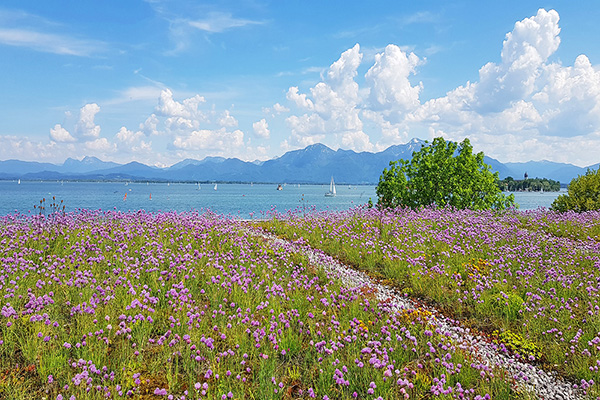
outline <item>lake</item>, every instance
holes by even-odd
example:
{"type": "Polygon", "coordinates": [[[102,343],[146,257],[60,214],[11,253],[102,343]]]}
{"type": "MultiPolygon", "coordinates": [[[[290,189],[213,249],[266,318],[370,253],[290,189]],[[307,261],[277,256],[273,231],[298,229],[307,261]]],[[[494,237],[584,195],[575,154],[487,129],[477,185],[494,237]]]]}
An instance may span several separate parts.
{"type": "MultiPolygon", "coordinates": [[[[284,185],[282,190],[277,190],[277,184],[218,184],[214,191],[214,184],[166,183],[81,182],[0,181],[0,216],[17,212],[25,214],[38,212],[33,208],[44,198],[48,210],[54,196],[59,204],[62,199],[66,211],[74,211],[78,209],[131,211],[144,210],[151,212],[166,211],[185,211],[196,210],[200,212],[208,211],[243,218],[262,218],[273,208],[282,213],[290,210],[342,210],[367,203],[370,197],[376,203],[375,185],[337,185],[337,195],[333,197],[325,197],[330,185],[284,185]]],[[[539,207],[549,207],[559,193],[555,192],[536,193],[532,192],[516,192],[515,197],[522,210],[535,209],[539,207]]]]}

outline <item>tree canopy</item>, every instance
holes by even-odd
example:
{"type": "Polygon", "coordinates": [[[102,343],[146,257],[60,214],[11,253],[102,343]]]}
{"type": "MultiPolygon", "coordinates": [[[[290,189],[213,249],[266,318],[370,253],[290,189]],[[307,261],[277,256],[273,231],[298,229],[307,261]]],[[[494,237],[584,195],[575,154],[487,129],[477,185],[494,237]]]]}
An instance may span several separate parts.
{"type": "Polygon", "coordinates": [[[509,176],[503,180],[499,181],[499,186],[501,190],[514,191],[543,191],[547,192],[554,191],[560,191],[560,182],[551,179],[543,178],[537,178],[520,180],[516,180],[509,176]]]}
{"type": "Polygon", "coordinates": [[[571,181],[567,188],[567,194],[559,195],[552,204],[551,209],[563,212],[573,210],[571,211],[581,212],[595,210],[600,210],[600,166],[597,171],[588,169],[585,175],[581,175],[571,181]]]}
{"type": "Polygon", "coordinates": [[[458,144],[439,137],[434,139],[430,146],[428,142],[418,151],[414,152],[410,161],[404,160],[392,161],[382,174],[377,187],[378,205],[384,207],[406,207],[415,208],[432,205],[441,207],[450,206],[462,209],[486,209],[490,208],[501,209],[515,205],[513,196],[504,196],[498,185],[498,173],[491,172],[491,167],[484,163],[484,153],[473,154],[472,147],[468,139],[458,144]]]}

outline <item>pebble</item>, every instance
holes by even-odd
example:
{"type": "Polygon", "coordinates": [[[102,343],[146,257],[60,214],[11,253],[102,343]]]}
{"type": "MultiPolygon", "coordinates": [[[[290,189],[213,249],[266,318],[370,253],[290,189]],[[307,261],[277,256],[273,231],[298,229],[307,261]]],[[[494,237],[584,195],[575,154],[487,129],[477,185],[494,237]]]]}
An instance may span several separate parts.
{"type": "Polygon", "coordinates": [[[516,384],[521,392],[530,394],[541,400],[582,400],[588,398],[583,392],[567,382],[535,366],[521,361],[507,354],[499,353],[493,344],[480,335],[474,334],[467,328],[463,328],[455,321],[445,317],[437,309],[420,305],[388,286],[376,282],[364,273],[341,263],[337,260],[319,250],[314,249],[309,246],[287,241],[262,231],[248,230],[248,233],[262,236],[275,244],[287,248],[291,245],[295,250],[307,256],[312,264],[320,266],[327,272],[341,281],[348,288],[366,288],[373,291],[381,307],[391,312],[405,309],[424,308],[434,314],[430,321],[443,333],[451,337],[458,346],[468,351],[481,362],[491,367],[498,367],[503,369],[513,376],[516,384]]]}

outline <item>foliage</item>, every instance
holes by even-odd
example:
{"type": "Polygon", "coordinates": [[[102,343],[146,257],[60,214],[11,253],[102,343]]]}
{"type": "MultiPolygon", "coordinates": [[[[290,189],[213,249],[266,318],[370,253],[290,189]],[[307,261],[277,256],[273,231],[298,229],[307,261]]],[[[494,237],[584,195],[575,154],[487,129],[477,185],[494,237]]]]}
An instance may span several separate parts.
{"type": "Polygon", "coordinates": [[[520,180],[515,180],[511,177],[507,177],[506,179],[499,181],[499,186],[501,190],[510,191],[544,191],[549,192],[553,191],[555,192],[560,190],[560,182],[551,179],[543,178],[539,178],[520,180]]]}
{"type": "Polygon", "coordinates": [[[396,312],[379,305],[374,293],[346,287],[315,260],[309,261],[294,244],[260,238],[255,225],[206,213],[86,212],[55,213],[53,217],[15,215],[0,217],[0,290],[0,399],[234,399],[359,399],[446,398],[448,393],[464,391],[471,398],[515,399],[523,397],[503,377],[499,368],[483,368],[468,361],[469,354],[431,326],[433,318],[427,310],[396,312]]]}
{"type": "MultiPolygon", "coordinates": [[[[600,365],[600,228],[600,211],[562,213],[540,210],[521,212],[512,209],[505,212],[444,209],[430,207],[417,210],[360,208],[343,212],[311,215],[307,217],[288,215],[269,223],[274,233],[318,248],[390,286],[421,304],[433,305],[445,315],[474,331],[486,333],[506,352],[518,354],[523,361],[532,361],[573,381],[587,385],[598,380],[600,365]]],[[[589,390],[595,396],[600,395],[600,387],[596,382],[589,390]]],[[[428,323],[435,324],[435,320],[427,318],[428,323]]]]}
{"type": "Polygon", "coordinates": [[[410,161],[402,160],[390,162],[390,168],[384,169],[376,190],[379,205],[386,208],[407,207],[415,209],[421,206],[450,206],[460,209],[503,209],[515,205],[513,196],[504,196],[498,186],[498,173],[491,172],[490,166],[484,163],[484,156],[482,152],[473,155],[471,144],[467,138],[459,144],[437,137],[430,146],[423,146],[419,151],[414,152],[410,161]]]}
{"type": "Polygon", "coordinates": [[[569,211],[583,212],[585,211],[600,210],[600,167],[596,171],[588,169],[585,175],[581,175],[571,181],[567,189],[569,193],[560,196],[554,201],[551,207],[554,210],[562,212],[569,211]]]}
{"type": "Polygon", "coordinates": [[[539,359],[544,355],[540,347],[534,343],[526,339],[521,335],[513,332],[509,330],[501,332],[497,330],[492,332],[492,337],[497,341],[504,344],[509,349],[514,352],[516,352],[525,356],[529,359],[539,359]]]}

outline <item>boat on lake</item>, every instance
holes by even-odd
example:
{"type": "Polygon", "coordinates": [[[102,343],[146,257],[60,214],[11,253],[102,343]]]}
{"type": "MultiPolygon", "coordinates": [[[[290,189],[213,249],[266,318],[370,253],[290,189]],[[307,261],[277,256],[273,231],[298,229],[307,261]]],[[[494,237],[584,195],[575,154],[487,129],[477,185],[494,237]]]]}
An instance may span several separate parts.
{"type": "Polygon", "coordinates": [[[331,179],[329,191],[326,193],[325,194],[326,197],[335,197],[336,195],[336,189],[333,176],[332,175],[331,179]]]}

